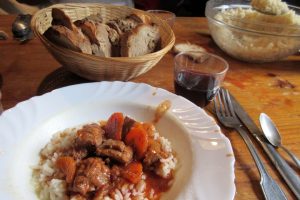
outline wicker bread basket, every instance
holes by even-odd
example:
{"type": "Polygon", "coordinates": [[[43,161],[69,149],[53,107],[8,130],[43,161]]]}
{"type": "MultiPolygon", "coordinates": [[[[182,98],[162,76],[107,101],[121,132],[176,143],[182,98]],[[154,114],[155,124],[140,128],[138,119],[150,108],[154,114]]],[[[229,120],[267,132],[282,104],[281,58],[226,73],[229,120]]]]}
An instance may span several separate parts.
{"type": "Polygon", "coordinates": [[[123,6],[118,6],[106,4],[91,3],[87,4],[79,4],[73,3],[71,4],[57,4],[39,11],[33,16],[31,24],[35,34],[42,42],[54,57],[65,67],[72,72],[87,79],[96,81],[105,80],[128,80],[138,76],[146,72],[156,65],[159,61],[172,47],[175,41],[175,37],[173,32],[169,25],[165,21],[161,20],[153,15],[143,11],[123,6]],[[92,55],[76,52],[56,45],[44,37],[43,34],[51,25],[52,20],[51,11],[53,7],[56,7],[64,10],[73,21],[84,18],[90,15],[100,13],[104,21],[105,22],[113,19],[125,17],[132,13],[138,13],[143,15],[159,26],[162,40],[162,46],[161,50],[143,56],[131,57],[99,57],[92,55]]]}

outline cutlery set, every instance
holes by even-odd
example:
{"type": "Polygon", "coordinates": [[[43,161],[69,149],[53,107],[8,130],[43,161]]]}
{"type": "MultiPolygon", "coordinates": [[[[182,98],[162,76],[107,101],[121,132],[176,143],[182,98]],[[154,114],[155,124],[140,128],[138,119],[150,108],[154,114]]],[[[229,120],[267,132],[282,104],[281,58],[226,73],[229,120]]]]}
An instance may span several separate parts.
{"type": "MultiPolygon", "coordinates": [[[[272,131],[278,130],[270,125],[270,119],[265,114],[261,114],[260,119],[263,132],[260,130],[242,107],[232,95],[225,88],[220,88],[220,89],[214,100],[214,106],[216,115],[218,119],[224,126],[228,128],[232,128],[239,132],[246,144],[255,162],[261,176],[260,184],[264,195],[265,199],[286,199],[285,195],[279,186],[272,178],[268,173],[263,164],[247,132],[251,133],[254,138],[258,141],[263,148],[266,153],[289,187],[293,192],[298,199],[300,199],[300,178],[298,175],[280,155],[275,149],[271,142],[267,139],[268,137],[264,135],[270,135],[272,131]],[[268,126],[266,128],[266,122],[269,122],[268,126]]],[[[294,154],[288,153],[299,168],[298,164],[299,160],[294,154]]],[[[273,138],[277,136],[280,141],[280,136],[276,135],[277,133],[273,133],[273,138]]],[[[282,146],[281,143],[276,146],[282,146]]]]}

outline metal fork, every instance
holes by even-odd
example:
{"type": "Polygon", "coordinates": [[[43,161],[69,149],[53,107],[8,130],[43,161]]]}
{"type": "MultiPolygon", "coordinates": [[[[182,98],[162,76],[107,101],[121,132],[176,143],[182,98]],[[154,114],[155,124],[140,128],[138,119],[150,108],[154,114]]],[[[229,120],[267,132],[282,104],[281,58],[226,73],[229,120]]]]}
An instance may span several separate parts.
{"type": "Polygon", "coordinates": [[[260,174],[261,178],[260,183],[265,199],[270,200],[278,200],[287,199],[285,195],[279,186],[268,173],[257,152],[250,138],[245,130],[242,124],[236,115],[231,102],[230,96],[227,90],[221,88],[218,93],[214,101],[214,105],[218,120],[222,123],[225,127],[232,128],[239,132],[247,146],[255,162],[260,174]]]}

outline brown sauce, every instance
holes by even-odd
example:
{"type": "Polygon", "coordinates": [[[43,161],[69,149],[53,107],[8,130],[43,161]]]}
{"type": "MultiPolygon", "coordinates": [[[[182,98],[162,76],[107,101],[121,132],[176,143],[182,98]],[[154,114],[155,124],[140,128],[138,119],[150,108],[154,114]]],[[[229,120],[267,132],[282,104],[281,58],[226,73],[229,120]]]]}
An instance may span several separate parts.
{"type": "Polygon", "coordinates": [[[150,197],[149,195],[151,191],[153,188],[154,194],[154,198],[152,199],[156,200],[160,198],[161,194],[169,190],[171,186],[171,183],[173,179],[173,175],[167,178],[162,178],[152,172],[147,172],[146,175],[147,175],[146,182],[146,195],[149,199],[150,197]]]}
{"type": "Polygon", "coordinates": [[[169,109],[171,106],[171,102],[170,100],[166,100],[164,101],[158,105],[158,107],[156,109],[154,118],[153,123],[157,123],[161,118],[169,109]]]}

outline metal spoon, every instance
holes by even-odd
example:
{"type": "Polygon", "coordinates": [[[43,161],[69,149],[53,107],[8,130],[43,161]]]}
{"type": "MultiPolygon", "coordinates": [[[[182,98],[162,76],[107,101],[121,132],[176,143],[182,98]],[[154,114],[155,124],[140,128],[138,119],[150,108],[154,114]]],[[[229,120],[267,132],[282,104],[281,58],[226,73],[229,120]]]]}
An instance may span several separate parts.
{"type": "Polygon", "coordinates": [[[284,2],[279,2],[275,5],[270,2],[271,1],[267,2],[267,5],[262,6],[261,1],[262,0],[251,0],[250,6],[251,4],[252,8],[258,12],[263,13],[261,14],[272,15],[277,16],[286,14],[289,10],[288,5],[284,2]]]}
{"type": "Polygon", "coordinates": [[[273,11],[269,11],[258,8],[252,7],[252,9],[258,12],[266,15],[270,15],[277,16],[286,14],[288,11],[284,10],[281,11],[280,14],[272,12],[273,11]]]}
{"type": "Polygon", "coordinates": [[[33,38],[32,29],[31,31],[30,22],[32,17],[33,16],[28,14],[24,15],[20,14],[21,15],[18,15],[12,25],[12,31],[15,38],[22,42],[33,38]]]}
{"type": "Polygon", "coordinates": [[[261,127],[266,138],[273,146],[277,147],[281,147],[292,159],[296,164],[299,169],[300,167],[300,161],[293,153],[283,146],[279,132],[274,123],[265,113],[261,113],[259,118],[261,127]]]}

